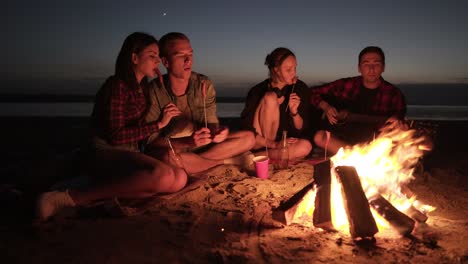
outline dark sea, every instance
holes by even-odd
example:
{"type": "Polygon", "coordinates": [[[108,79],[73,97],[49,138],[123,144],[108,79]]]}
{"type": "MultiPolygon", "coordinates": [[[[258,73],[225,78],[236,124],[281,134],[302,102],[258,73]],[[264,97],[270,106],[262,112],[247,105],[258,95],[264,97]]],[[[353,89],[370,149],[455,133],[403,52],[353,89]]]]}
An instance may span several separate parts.
{"type": "MultiPolygon", "coordinates": [[[[90,115],[92,110],[93,104],[92,102],[78,102],[56,103],[35,103],[28,102],[24,103],[0,103],[0,116],[5,116],[12,117],[16,116],[21,117],[42,117],[85,117],[90,115]]],[[[408,105],[408,118],[416,120],[468,120],[468,106],[440,105],[408,105]]],[[[224,118],[234,118],[239,117],[245,103],[221,103],[223,102],[217,104],[218,116],[224,118]]]]}
{"type": "MultiPolygon", "coordinates": [[[[468,120],[468,84],[403,84],[397,85],[404,93],[408,106],[408,118],[416,120],[468,120]]],[[[0,96],[0,116],[20,117],[68,117],[85,117],[90,115],[93,107],[93,95],[75,95],[53,94],[6,94],[0,96]]],[[[243,97],[237,94],[230,94],[234,89],[219,89],[217,101],[217,106],[218,116],[224,118],[234,118],[239,117],[244,106],[243,97]]]]}

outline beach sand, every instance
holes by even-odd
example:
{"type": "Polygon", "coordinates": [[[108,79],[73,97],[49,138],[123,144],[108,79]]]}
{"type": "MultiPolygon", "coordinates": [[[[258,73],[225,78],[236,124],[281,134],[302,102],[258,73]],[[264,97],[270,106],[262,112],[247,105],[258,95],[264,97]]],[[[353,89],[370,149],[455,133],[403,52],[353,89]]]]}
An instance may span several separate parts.
{"type": "MultiPolygon", "coordinates": [[[[230,165],[218,166],[202,174],[200,179],[194,180],[181,192],[137,201],[110,200],[88,207],[66,212],[45,223],[35,223],[32,219],[32,202],[36,194],[60,179],[73,177],[75,169],[70,161],[72,151],[80,146],[86,132],[86,118],[2,118],[3,123],[9,127],[5,137],[1,139],[2,155],[0,183],[7,183],[17,187],[24,195],[2,200],[3,206],[0,224],[0,262],[5,263],[317,263],[464,263],[468,261],[468,221],[466,217],[468,210],[467,182],[468,178],[468,154],[465,149],[467,145],[468,122],[443,121],[437,122],[421,122],[436,131],[433,151],[424,158],[421,169],[409,186],[421,201],[436,207],[425,224],[418,224],[411,237],[402,237],[393,234],[377,233],[375,245],[363,245],[355,243],[349,234],[341,232],[326,232],[307,224],[284,225],[272,218],[272,212],[281,204],[312,181],[314,166],[309,162],[300,162],[286,170],[276,171],[270,168],[270,178],[265,180],[256,178],[253,171],[230,165]]],[[[236,128],[238,120],[226,119],[221,122],[236,128]]]]}

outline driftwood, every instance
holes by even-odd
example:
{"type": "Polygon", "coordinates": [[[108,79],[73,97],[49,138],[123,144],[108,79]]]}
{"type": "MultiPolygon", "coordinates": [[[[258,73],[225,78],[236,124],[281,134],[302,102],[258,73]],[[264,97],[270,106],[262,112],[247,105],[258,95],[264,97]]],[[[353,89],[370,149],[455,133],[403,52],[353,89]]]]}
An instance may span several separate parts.
{"type": "Polygon", "coordinates": [[[335,168],[341,182],[345,207],[350,227],[350,234],[355,239],[363,239],[372,238],[378,232],[378,228],[370,210],[369,204],[364,192],[358,175],[354,167],[350,166],[339,166],[335,168]]]}
{"type": "Polygon", "coordinates": [[[313,223],[315,227],[323,228],[328,230],[333,228],[331,216],[331,171],[330,173],[331,166],[330,159],[314,165],[314,179],[316,186],[315,206],[313,214],[313,223]]]}
{"type": "Polygon", "coordinates": [[[369,198],[369,203],[373,209],[377,211],[380,215],[390,223],[392,227],[398,231],[402,235],[409,235],[413,230],[415,225],[415,221],[397,209],[387,200],[379,194],[376,194],[369,198]]]}

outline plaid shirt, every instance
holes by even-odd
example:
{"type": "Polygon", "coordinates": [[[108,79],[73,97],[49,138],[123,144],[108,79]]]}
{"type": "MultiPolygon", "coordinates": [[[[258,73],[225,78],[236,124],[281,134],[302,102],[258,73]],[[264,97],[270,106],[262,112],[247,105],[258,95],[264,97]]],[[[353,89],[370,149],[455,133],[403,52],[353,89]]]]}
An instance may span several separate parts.
{"type": "MultiPolygon", "coordinates": [[[[345,101],[352,105],[357,99],[360,90],[363,85],[363,81],[362,76],[356,76],[358,77],[343,78],[327,84],[313,88],[311,92],[310,103],[318,108],[320,102],[329,96],[337,98],[340,100],[345,101]]],[[[406,114],[406,102],[404,96],[400,90],[382,78],[381,85],[377,88],[375,100],[370,109],[369,108],[369,113],[362,113],[364,114],[388,116],[396,116],[402,120],[406,114]]]]}
{"type": "Polygon", "coordinates": [[[140,141],[146,139],[153,133],[158,131],[158,127],[156,122],[145,123],[144,117],[148,108],[148,102],[146,97],[148,86],[141,89],[131,89],[122,81],[113,76],[108,78],[97,94],[92,116],[93,123],[95,131],[95,135],[107,141],[112,146],[129,144],[134,151],[140,141]]]}

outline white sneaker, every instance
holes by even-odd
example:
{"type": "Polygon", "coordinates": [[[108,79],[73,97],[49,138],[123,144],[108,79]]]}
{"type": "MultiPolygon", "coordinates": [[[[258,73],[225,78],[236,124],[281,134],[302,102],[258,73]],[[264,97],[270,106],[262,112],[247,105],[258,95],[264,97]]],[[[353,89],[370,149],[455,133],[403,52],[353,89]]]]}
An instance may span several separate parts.
{"type": "Polygon", "coordinates": [[[53,191],[44,193],[40,195],[37,201],[37,216],[39,220],[44,221],[48,219],[60,211],[65,208],[77,206],[69,194],[67,189],[67,191],[53,191]]]}

